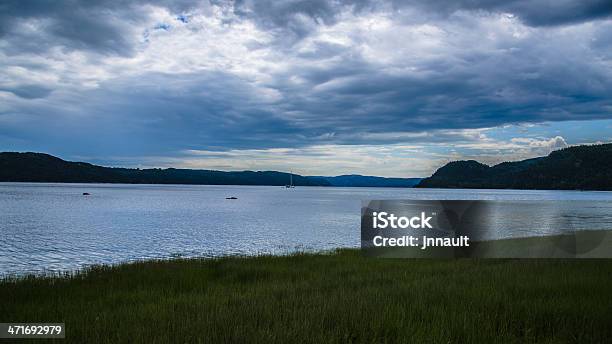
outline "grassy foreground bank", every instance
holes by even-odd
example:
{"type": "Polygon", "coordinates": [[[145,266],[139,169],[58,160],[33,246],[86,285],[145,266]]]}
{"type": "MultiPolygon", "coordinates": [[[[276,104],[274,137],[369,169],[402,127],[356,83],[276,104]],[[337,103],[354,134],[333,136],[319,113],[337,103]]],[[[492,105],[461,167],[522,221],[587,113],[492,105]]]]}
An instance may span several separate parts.
{"type": "Polygon", "coordinates": [[[399,260],[364,258],[356,250],[342,250],[332,254],[267,257],[157,261],[95,268],[74,276],[61,278],[30,278],[0,281],[0,322],[66,322],[66,339],[57,341],[85,343],[106,342],[154,343],[193,342],[287,343],[292,342],[361,342],[370,343],[393,342],[469,343],[484,342],[603,343],[612,341],[612,260],[427,260],[407,259],[399,260]]]}

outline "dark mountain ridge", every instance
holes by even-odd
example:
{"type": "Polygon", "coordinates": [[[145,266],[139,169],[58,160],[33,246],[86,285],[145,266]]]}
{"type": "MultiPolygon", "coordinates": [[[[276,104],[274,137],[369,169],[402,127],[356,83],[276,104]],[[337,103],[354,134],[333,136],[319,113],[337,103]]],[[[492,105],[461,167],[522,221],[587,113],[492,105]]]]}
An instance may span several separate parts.
{"type": "MultiPolygon", "coordinates": [[[[74,162],[66,161],[51,155],[42,153],[32,153],[2,152],[0,156],[0,182],[49,182],[72,183],[116,183],[139,184],[190,184],[213,185],[265,185],[280,186],[288,184],[290,179],[290,173],[271,171],[241,171],[231,172],[211,170],[181,169],[172,168],[162,169],[157,168],[141,169],[104,167],[82,162],[74,162]]],[[[362,180],[356,185],[346,182],[335,185],[330,180],[334,181],[336,177],[309,177],[292,174],[293,184],[297,186],[382,186],[387,178],[377,177],[370,177],[373,182],[369,184],[362,180]]],[[[401,178],[390,178],[389,184],[399,186],[401,178]]]]}
{"type": "Polygon", "coordinates": [[[473,160],[450,162],[436,171],[431,177],[423,179],[416,187],[427,188],[475,188],[498,189],[553,189],[576,190],[612,190],[612,144],[601,144],[599,145],[586,145],[570,147],[554,151],[547,156],[514,162],[505,162],[491,167],[473,160]]]}

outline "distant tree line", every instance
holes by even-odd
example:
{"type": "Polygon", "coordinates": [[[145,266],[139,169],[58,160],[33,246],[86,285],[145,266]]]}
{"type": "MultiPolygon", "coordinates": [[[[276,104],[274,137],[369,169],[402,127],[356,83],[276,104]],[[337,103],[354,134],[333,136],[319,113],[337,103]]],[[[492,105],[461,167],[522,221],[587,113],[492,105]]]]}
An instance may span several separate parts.
{"type": "MultiPolygon", "coordinates": [[[[0,154],[0,181],[7,182],[54,182],[77,183],[119,183],[142,184],[195,184],[218,185],[274,185],[281,186],[289,183],[290,177],[288,173],[272,171],[251,171],[229,172],[210,170],[178,169],[173,168],[163,169],[156,168],[146,169],[113,168],[99,166],[81,162],[70,162],[44,153],[23,153],[5,152],[0,154]]],[[[294,174],[292,178],[295,185],[302,186],[330,186],[329,182],[321,179],[311,179],[294,174]]]]}
{"type": "MultiPolygon", "coordinates": [[[[5,152],[0,154],[0,182],[49,182],[72,183],[118,183],[141,184],[191,184],[214,185],[261,185],[282,186],[290,183],[290,174],[276,171],[244,171],[230,172],[211,170],[179,169],[172,168],[164,169],[155,168],[147,169],[114,168],[104,167],[82,162],[71,162],[43,153],[27,153],[5,152]]],[[[390,178],[354,175],[348,175],[332,177],[308,177],[292,174],[291,180],[295,186],[344,186],[387,187],[413,187],[420,179],[418,178],[390,178]]]]}

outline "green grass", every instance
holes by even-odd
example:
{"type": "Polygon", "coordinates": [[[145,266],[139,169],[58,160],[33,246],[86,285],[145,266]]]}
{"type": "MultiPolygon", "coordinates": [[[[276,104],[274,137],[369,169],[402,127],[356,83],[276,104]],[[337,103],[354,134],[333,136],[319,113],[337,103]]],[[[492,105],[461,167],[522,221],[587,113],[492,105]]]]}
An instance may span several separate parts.
{"type": "Polygon", "coordinates": [[[31,277],[0,282],[0,322],[66,322],[66,342],[88,343],[103,342],[153,343],[184,342],[290,343],[295,342],[348,343],[420,342],[431,343],[603,343],[612,341],[612,260],[453,260],[383,259],[363,258],[357,250],[341,250],[332,254],[268,257],[178,260],[143,262],[110,267],[97,267],[76,275],[57,278],[31,277]]]}

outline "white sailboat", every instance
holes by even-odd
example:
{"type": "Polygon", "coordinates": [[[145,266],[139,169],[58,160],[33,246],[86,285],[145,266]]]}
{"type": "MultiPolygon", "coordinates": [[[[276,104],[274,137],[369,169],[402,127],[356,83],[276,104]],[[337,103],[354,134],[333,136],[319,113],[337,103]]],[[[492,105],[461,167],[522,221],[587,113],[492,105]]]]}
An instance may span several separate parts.
{"type": "Polygon", "coordinates": [[[290,172],[290,183],[286,185],[285,184],[285,188],[294,188],[295,186],[293,185],[292,172],[290,172]]]}

